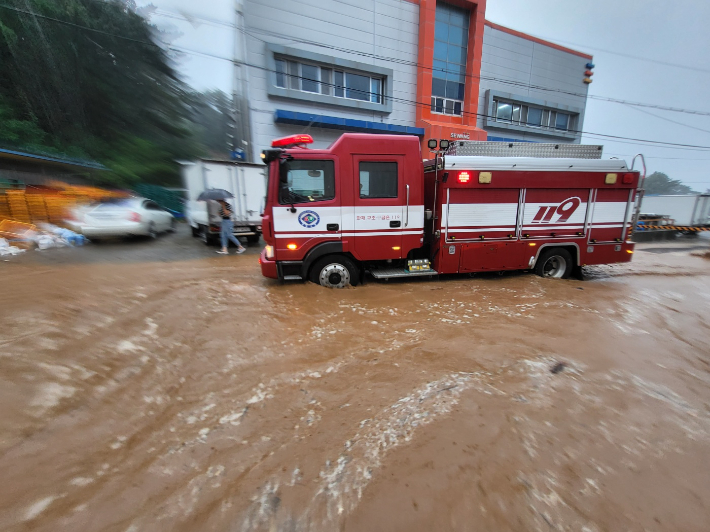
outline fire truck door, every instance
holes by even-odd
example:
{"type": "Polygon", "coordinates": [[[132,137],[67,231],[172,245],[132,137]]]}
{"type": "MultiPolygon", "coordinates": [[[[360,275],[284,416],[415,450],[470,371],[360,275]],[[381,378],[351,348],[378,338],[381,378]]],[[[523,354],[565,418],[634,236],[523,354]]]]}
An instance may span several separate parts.
{"type": "MultiPolygon", "coordinates": [[[[352,231],[344,231],[343,237],[348,239],[354,256],[360,260],[381,260],[401,258],[402,236],[408,225],[407,213],[408,185],[403,175],[404,167],[404,156],[370,155],[353,155],[354,188],[353,196],[352,231]]],[[[344,220],[347,215],[344,209],[343,215],[344,220]]]]}
{"type": "Polygon", "coordinates": [[[341,239],[342,216],[339,197],[336,193],[338,189],[335,160],[306,159],[306,157],[283,162],[280,169],[281,177],[279,191],[279,205],[273,207],[273,227],[277,251],[288,260],[302,260],[304,253],[318,243],[341,239]]]}

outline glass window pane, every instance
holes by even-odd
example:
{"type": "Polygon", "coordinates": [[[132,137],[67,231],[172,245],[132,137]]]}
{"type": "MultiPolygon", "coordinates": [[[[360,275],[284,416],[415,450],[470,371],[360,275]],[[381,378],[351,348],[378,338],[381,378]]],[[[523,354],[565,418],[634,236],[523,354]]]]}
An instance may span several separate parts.
{"type": "Polygon", "coordinates": [[[458,26],[463,27],[468,27],[468,20],[469,16],[467,11],[460,9],[454,8],[447,6],[447,8],[449,11],[449,24],[458,26]]]}
{"type": "Polygon", "coordinates": [[[446,75],[446,79],[449,81],[453,81],[457,83],[464,83],[465,79],[466,78],[462,75],[458,73],[449,71],[446,75]]]}
{"type": "Polygon", "coordinates": [[[448,46],[446,43],[439,41],[434,41],[434,59],[445,61],[447,58],[447,50],[448,46]]]}
{"type": "Polygon", "coordinates": [[[332,70],[328,68],[321,68],[321,93],[329,95],[332,94],[332,83],[331,78],[332,70]]]}
{"type": "Polygon", "coordinates": [[[465,61],[465,49],[460,46],[448,45],[448,60],[450,63],[463,64],[465,61]]]}
{"type": "Polygon", "coordinates": [[[544,127],[548,127],[549,125],[549,119],[550,111],[548,110],[543,110],[542,119],[542,126],[544,127]]]}
{"type": "MultiPolygon", "coordinates": [[[[464,28],[457,26],[451,26],[448,32],[448,42],[455,45],[460,46],[465,46],[464,38],[465,34],[464,28]]],[[[440,40],[445,40],[444,38],[440,40]]]]}
{"type": "Polygon", "coordinates": [[[520,121],[520,117],[521,111],[520,105],[513,105],[513,110],[512,119],[515,123],[520,121]]]}
{"type": "Polygon", "coordinates": [[[370,77],[350,73],[346,73],[346,98],[368,101],[370,100],[370,77]]]}
{"type": "Polygon", "coordinates": [[[454,105],[454,114],[459,115],[463,114],[462,113],[462,106],[461,102],[456,101],[454,105]]]}
{"type": "Polygon", "coordinates": [[[288,67],[290,79],[289,82],[290,88],[293,89],[300,90],[300,82],[298,70],[299,68],[299,63],[292,61],[288,61],[288,67]]]}
{"type": "Polygon", "coordinates": [[[496,116],[497,120],[506,121],[510,121],[512,117],[512,104],[505,102],[499,102],[497,110],[497,114],[496,116]]]}
{"type": "Polygon", "coordinates": [[[542,120],[542,109],[533,107],[529,107],[528,109],[527,124],[533,126],[541,126],[542,120]]]}
{"type": "Polygon", "coordinates": [[[446,74],[447,68],[447,64],[445,61],[433,60],[433,76],[436,76],[440,78],[444,78],[446,74]]]}
{"type": "Polygon", "coordinates": [[[449,25],[442,21],[437,20],[435,24],[435,39],[440,41],[447,42],[449,34],[449,25]]]}
{"type": "Polygon", "coordinates": [[[459,99],[459,90],[460,84],[456,82],[448,81],[446,83],[446,92],[445,97],[453,99],[459,99]]]}
{"type": "Polygon", "coordinates": [[[465,89],[465,85],[461,83],[459,84],[458,85],[458,95],[457,99],[462,100],[462,102],[465,98],[464,99],[465,89]]]}
{"type": "Polygon", "coordinates": [[[565,113],[559,113],[558,111],[556,121],[556,128],[560,130],[566,130],[568,129],[569,119],[569,115],[565,113]]]}
{"type": "Polygon", "coordinates": [[[443,104],[444,100],[441,98],[436,98],[436,110],[435,112],[439,113],[443,113],[444,109],[443,104]]]}
{"type": "Polygon", "coordinates": [[[286,64],[284,60],[278,59],[275,61],[276,79],[276,86],[278,87],[287,88],[286,81],[286,74],[285,76],[286,68],[286,64]]]}
{"type": "Polygon", "coordinates": [[[396,162],[360,162],[359,166],[360,186],[360,198],[398,198],[398,166],[396,162]]]}
{"type": "Polygon", "coordinates": [[[431,102],[431,110],[432,112],[436,112],[436,98],[432,97],[431,102]]]}
{"type": "Polygon", "coordinates": [[[522,106],[521,115],[521,123],[524,124],[527,122],[528,112],[528,107],[526,106],[522,106]]]}
{"type": "Polygon", "coordinates": [[[381,103],[381,80],[373,78],[371,80],[371,88],[370,90],[371,102],[377,103],[381,103]]]}
{"type": "Polygon", "coordinates": [[[280,204],[301,203],[306,203],[329,200],[335,198],[334,161],[304,160],[292,160],[283,164],[282,171],[286,173],[287,178],[286,182],[281,184],[279,194],[279,200],[280,204]]]}
{"type": "Polygon", "coordinates": [[[438,78],[433,78],[432,83],[432,95],[435,96],[446,97],[446,81],[438,78]]]}
{"type": "Polygon", "coordinates": [[[454,103],[456,103],[452,100],[445,100],[445,114],[454,114],[454,103]]]}
{"type": "Polygon", "coordinates": [[[449,12],[446,8],[446,6],[436,5],[435,19],[438,23],[440,21],[444,23],[449,23],[449,12]]]}
{"type": "Polygon", "coordinates": [[[338,97],[344,97],[344,73],[340,71],[334,71],[334,95],[338,97]]]}
{"type": "Polygon", "coordinates": [[[301,64],[301,72],[302,78],[301,82],[303,91],[312,92],[320,92],[318,79],[319,73],[319,68],[313,65],[301,64]]]}

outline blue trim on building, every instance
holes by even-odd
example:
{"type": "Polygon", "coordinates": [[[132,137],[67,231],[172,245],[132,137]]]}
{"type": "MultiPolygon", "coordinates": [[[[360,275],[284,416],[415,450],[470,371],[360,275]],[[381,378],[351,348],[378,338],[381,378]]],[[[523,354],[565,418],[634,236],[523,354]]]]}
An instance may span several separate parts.
{"type": "Polygon", "coordinates": [[[69,166],[75,166],[95,169],[100,170],[107,170],[107,168],[98,163],[84,162],[80,162],[67,159],[62,159],[54,157],[39,155],[0,148],[0,154],[5,154],[17,156],[49,162],[63,164],[69,166]]]}
{"type": "Polygon", "coordinates": [[[488,135],[487,138],[488,141],[509,142],[520,142],[537,143],[537,141],[524,140],[518,139],[500,137],[488,135]]]}
{"type": "Polygon", "coordinates": [[[274,121],[278,123],[308,126],[349,131],[354,131],[372,133],[395,134],[405,134],[423,136],[426,131],[422,128],[352,119],[348,119],[340,117],[315,114],[310,114],[277,109],[274,114],[274,121]]]}

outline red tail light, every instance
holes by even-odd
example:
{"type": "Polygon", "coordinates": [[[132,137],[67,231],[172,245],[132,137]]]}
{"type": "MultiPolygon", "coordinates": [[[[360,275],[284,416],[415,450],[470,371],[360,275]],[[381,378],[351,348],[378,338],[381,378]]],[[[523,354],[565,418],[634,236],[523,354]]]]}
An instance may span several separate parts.
{"type": "Polygon", "coordinates": [[[463,183],[461,184],[468,183],[470,180],[470,174],[467,172],[463,172],[459,173],[458,178],[459,183],[463,183]]]}
{"type": "Polygon", "coordinates": [[[128,216],[129,221],[136,222],[140,222],[141,220],[141,216],[139,213],[135,212],[130,212],[128,216]]]}

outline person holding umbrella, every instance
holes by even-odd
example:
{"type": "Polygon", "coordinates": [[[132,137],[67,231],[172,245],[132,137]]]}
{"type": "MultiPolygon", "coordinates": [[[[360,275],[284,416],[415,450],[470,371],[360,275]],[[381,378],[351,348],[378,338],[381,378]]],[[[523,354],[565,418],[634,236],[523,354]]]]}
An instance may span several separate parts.
{"type": "Polygon", "coordinates": [[[226,199],[235,197],[229,192],[222,189],[210,189],[200,194],[196,200],[201,201],[216,200],[220,205],[219,215],[222,219],[220,231],[221,249],[216,253],[221,254],[228,254],[228,241],[231,240],[237,247],[237,253],[240,254],[246,251],[237,238],[233,234],[232,207],[227,203],[226,199]]]}
{"type": "Polygon", "coordinates": [[[224,200],[218,200],[220,207],[219,214],[222,219],[221,226],[220,235],[222,247],[217,253],[222,254],[228,254],[228,240],[231,240],[237,247],[237,254],[245,253],[245,249],[241,244],[239,240],[233,235],[233,222],[231,218],[232,212],[231,206],[224,200]]]}

